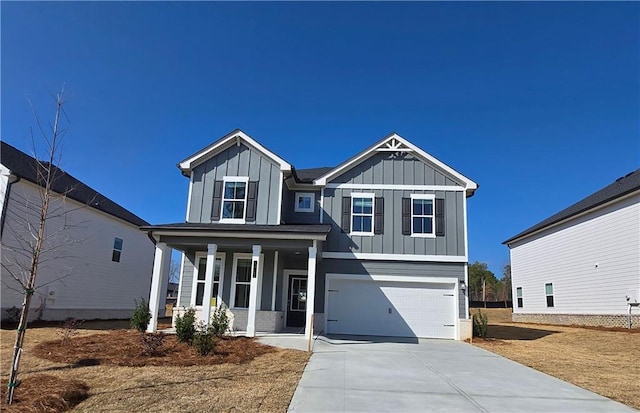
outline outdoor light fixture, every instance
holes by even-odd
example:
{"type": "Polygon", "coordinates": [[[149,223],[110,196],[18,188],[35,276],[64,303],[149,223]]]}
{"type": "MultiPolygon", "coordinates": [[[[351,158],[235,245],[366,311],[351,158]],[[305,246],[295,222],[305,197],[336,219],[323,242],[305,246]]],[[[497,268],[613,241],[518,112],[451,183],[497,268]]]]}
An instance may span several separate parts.
{"type": "Polygon", "coordinates": [[[460,280],[459,283],[460,288],[463,293],[466,291],[466,284],[464,280],[460,280]]]}

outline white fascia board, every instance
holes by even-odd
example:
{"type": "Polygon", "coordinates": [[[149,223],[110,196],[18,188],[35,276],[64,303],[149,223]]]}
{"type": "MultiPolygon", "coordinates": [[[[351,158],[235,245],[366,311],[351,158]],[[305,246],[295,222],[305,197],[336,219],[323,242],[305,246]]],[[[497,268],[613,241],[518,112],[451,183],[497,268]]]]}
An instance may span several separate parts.
{"type": "Polygon", "coordinates": [[[208,238],[231,238],[236,239],[240,238],[263,239],[294,240],[326,240],[327,234],[310,234],[288,233],[257,232],[244,232],[196,231],[190,231],[186,230],[182,231],[167,231],[157,230],[153,232],[153,236],[170,236],[185,237],[208,238]]]}
{"type": "Polygon", "coordinates": [[[462,192],[466,190],[465,187],[460,186],[442,185],[414,185],[392,184],[362,184],[340,183],[329,183],[324,187],[330,189],[349,189],[372,190],[396,190],[419,191],[458,191],[462,192]]]}
{"type": "Polygon", "coordinates": [[[281,171],[290,171],[292,168],[290,164],[280,157],[266,148],[241,130],[235,130],[221,139],[215,144],[204,149],[179,163],[178,166],[183,172],[189,172],[194,168],[217,154],[219,152],[227,148],[228,144],[241,140],[248,144],[272,160],[279,165],[281,171]]]}
{"type": "Polygon", "coordinates": [[[360,274],[334,273],[327,273],[326,276],[327,280],[338,279],[348,279],[365,281],[369,280],[385,282],[409,282],[433,284],[448,284],[453,286],[452,289],[454,289],[458,282],[458,278],[444,277],[414,276],[404,276],[382,275],[360,274]]]}
{"type": "Polygon", "coordinates": [[[390,254],[368,253],[336,252],[322,252],[322,259],[346,259],[369,260],[405,261],[420,262],[446,262],[467,263],[468,260],[466,256],[434,255],[404,254],[390,254]]]}
{"type": "Polygon", "coordinates": [[[314,185],[326,185],[328,180],[346,171],[377,152],[379,147],[386,142],[395,139],[403,144],[425,160],[435,165],[464,183],[467,191],[471,193],[478,187],[476,183],[421,149],[396,133],[393,133],[375,144],[371,146],[364,151],[340,165],[314,181],[314,185]]]}

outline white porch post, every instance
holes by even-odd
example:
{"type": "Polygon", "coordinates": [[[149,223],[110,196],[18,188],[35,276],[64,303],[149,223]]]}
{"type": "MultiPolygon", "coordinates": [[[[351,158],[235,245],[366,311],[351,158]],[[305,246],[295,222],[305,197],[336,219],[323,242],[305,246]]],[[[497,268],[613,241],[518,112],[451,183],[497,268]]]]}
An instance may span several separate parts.
{"type": "Polygon", "coordinates": [[[258,298],[259,280],[260,257],[261,251],[261,245],[253,245],[252,250],[252,260],[251,273],[250,290],[248,314],[247,325],[247,337],[255,337],[255,322],[258,298]]]}
{"type": "Polygon", "coordinates": [[[308,248],[308,270],[307,289],[306,312],[305,335],[306,342],[310,342],[313,336],[313,327],[312,318],[314,313],[315,301],[315,291],[316,269],[316,261],[317,249],[314,243],[314,246],[308,248]]]}
{"type": "Polygon", "coordinates": [[[147,332],[154,333],[157,329],[159,306],[161,299],[163,280],[166,271],[165,267],[167,261],[165,256],[168,252],[167,244],[158,242],[155,247],[155,252],[151,286],[149,301],[149,309],[151,314],[151,318],[147,328],[147,332]]]}
{"type": "Polygon", "coordinates": [[[208,244],[208,249],[206,261],[205,278],[202,307],[200,315],[200,321],[202,321],[208,325],[210,321],[211,307],[211,298],[212,294],[215,263],[217,248],[217,244],[208,244]]]}

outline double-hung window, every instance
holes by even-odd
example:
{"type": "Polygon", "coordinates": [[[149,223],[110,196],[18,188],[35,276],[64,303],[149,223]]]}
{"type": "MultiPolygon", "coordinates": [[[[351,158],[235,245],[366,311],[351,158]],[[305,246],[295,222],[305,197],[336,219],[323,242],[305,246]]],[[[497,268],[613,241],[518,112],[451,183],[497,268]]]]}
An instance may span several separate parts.
{"type": "Polygon", "coordinates": [[[412,236],[423,237],[435,237],[435,196],[428,194],[411,194],[411,232],[412,236]]]}
{"type": "MultiPolygon", "coordinates": [[[[204,301],[205,278],[206,270],[206,255],[200,255],[198,258],[198,264],[196,268],[196,275],[195,280],[196,284],[194,302],[194,306],[202,306],[204,301]]],[[[211,301],[211,306],[218,306],[221,302],[221,278],[222,270],[224,265],[222,256],[217,256],[215,259],[212,288],[211,301]]]]}
{"type": "Polygon", "coordinates": [[[252,261],[251,256],[245,257],[236,257],[233,270],[234,274],[233,300],[232,307],[235,308],[249,308],[249,302],[251,278],[251,273],[252,261]]]}
{"type": "Polygon", "coordinates": [[[523,292],[522,287],[518,287],[516,288],[517,306],[518,308],[522,308],[523,306],[523,292]]]}
{"type": "Polygon", "coordinates": [[[373,216],[374,218],[374,200],[375,194],[353,193],[351,195],[352,199],[351,206],[351,234],[356,235],[374,235],[373,216]]]}
{"type": "Polygon", "coordinates": [[[546,283],[545,286],[546,302],[546,306],[549,307],[554,307],[554,299],[553,284],[551,283],[546,283]]]}
{"type": "Polygon", "coordinates": [[[240,223],[244,223],[246,215],[247,195],[248,177],[225,177],[223,181],[223,192],[222,201],[221,222],[240,223]]]}
{"type": "Polygon", "coordinates": [[[119,238],[116,237],[114,241],[114,245],[112,253],[112,261],[115,262],[120,262],[122,252],[123,248],[123,239],[119,238]]]}

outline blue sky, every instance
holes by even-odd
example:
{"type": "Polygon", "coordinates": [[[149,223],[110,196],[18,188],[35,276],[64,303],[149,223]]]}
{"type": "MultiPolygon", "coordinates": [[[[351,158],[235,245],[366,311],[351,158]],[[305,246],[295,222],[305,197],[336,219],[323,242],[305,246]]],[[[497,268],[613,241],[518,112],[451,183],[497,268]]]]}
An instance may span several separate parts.
{"type": "Polygon", "coordinates": [[[238,127],[299,168],[336,165],[394,130],[481,185],[468,205],[470,260],[485,261],[499,277],[510,256],[502,241],[592,193],[640,166],[640,3],[544,2],[279,3],[187,3],[1,2],[1,138],[27,152],[31,151],[29,128],[35,124],[25,96],[29,96],[42,120],[49,121],[53,114],[52,96],[65,83],[70,130],[65,138],[62,168],[153,224],[184,221],[188,182],[174,164],[238,127]]]}

